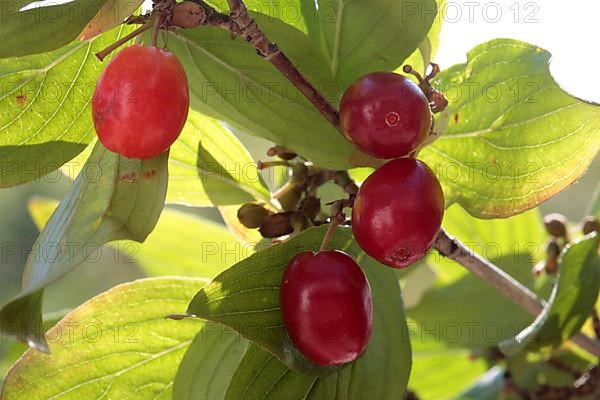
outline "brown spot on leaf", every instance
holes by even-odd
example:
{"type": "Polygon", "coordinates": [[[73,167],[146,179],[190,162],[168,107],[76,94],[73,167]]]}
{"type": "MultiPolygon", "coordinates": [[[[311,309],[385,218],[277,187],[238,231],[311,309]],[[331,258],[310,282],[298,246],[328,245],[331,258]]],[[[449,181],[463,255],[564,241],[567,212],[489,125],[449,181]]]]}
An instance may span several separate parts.
{"type": "Polygon", "coordinates": [[[157,173],[156,170],[149,170],[145,171],[144,175],[146,178],[150,178],[154,177],[157,173]]]}
{"type": "Polygon", "coordinates": [[[26,102],[27,98],[27,96],[22,94],[16,96],[16,100],[19,106],[24,106],[26,102]]]}
{"type": "Polygon", "coordinates": [[[133,182],[137,179],[137,175],[135,171],[131,171],[120,176],[120,180],[123,182],[133,182]]]}
{"type": "Polygon", "coordinates": [[[457,123],[459,122],[459,115],[460,114],[456,113],[454,115],[454,122],[457,123]]]}

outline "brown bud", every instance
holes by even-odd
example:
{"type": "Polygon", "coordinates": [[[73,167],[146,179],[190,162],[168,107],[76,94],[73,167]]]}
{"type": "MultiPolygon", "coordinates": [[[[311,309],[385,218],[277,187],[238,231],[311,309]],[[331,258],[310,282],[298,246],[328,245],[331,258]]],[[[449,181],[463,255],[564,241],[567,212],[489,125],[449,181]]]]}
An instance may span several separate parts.
{"type": "Polygon", "coordinates": [[[259,231],[263,237],[268,238],[276,238],[282,236],[287,235],[293,232],[294,228],[292,222],[292,212],[285,212],[268,215],[262,222],[259,231]]]}
{"type": "Polygon", "coordinates": [[[196,3],[189,1],[186,1],[175,4],[172,13],[171,25],[188,29],[196,27],[205,23],[206,19],[206,13],[203,7],[196,3]]]}
{"type": "Polygon", "coordinates": [[[267,154],[269,156],[276,156],[284,160],[289,160],[293,159],[297,157],[297,154],[286,148],[282,146],[275,146],[268,149],[267,154]]]}
{"type": "Polygon", "coordinates": [[[558,243],[555,239],[551,239],[547,241],[546,248],[547,258],[550,259],[557,259],[560,253],[560,247],[558,243]]]}
{"type": "Polygon", "coordinates": [[[582,224],[582,232],[586,235],[590,233],[595,231],[600,233],[600,223],[596,217],[592,216],[588,216],[583,219],[582,224]]]}
{"type": "Polygon", "coordinates": [[[546,273],[551,274],[555,273],[558,269],[558,264],[556,259],[547,259],[545,265],[545,269],[546,273]]]}
{"type": "Polygon", "coordinates": [[[563,237],[563,238],[567,236],[567,226],[568,220],[562,215],[557,213],[553,213],[545,216],[543,221],[546,229],[549,234],[556,237],[563,237]]]}
{"type": "Polygon", "coordinates": [[[259,228],[266,217],[272,213],[262,206],[258,204],[252,203],[244,204],[239,210],[238,208],[237,217],[241,224],[248,228],[259,228]]]}
{"type": "Polygon", "coordinates": [[[293,233],[295,231],[303,230],[309,227],[310,223],[302,213],[298,212],[284,212],[268,215],[263,221],[259,229],[259,231],[264,238],[276,238],[293,233]]]}
{"type": "Polygon", "coordinates": [[[320,199],[313,196],[308,196],[302,200],[299,207],[300,211],[309,219],[312,221],[319,213],[321,209],[321,204],[320,199]]]}

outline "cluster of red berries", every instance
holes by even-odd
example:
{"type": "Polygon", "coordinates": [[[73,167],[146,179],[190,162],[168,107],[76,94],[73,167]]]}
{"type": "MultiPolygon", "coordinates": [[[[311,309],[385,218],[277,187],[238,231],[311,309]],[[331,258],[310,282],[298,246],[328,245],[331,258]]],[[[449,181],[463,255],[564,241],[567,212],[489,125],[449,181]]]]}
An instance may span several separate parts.
{"type": "MultiPolygon", "coordinates": [[[[429,102],[421,88],[403,76],[388,72],[375,72],[360,78],[345,91],[340,104],[340,122],[342,130],[348,139],[364,152],[381,159],[391,159],[368,177],[354,198],[352,217],[352,231],[359,245],[368,254],[382,263],[395,268],[403,268],[422,258],[431,246],[440,227],[444,208],[444,199],[441,187],[433,172],[422,162],[409,157],[424,143],[432,127],[432,116],[429,102]]],[[[93,120],[99,140],[110,150],[130,158],[149,159],[167,150],[180,134],[186,121],[189,105],[189,90],[184,68],[175,56],[154,46],[148,47],[134,45],[126,48],[116,55],[101,74],[92,102],[93,120]]],[[[314,363],[327,366],[348,363],[359,357],[367,347],[372,331],[373,310],[371,290],[365,275],[353,259],[342,251],[301,252],[291,260],[284,273],[280,293],[282,315],[290,338],[299,350],[314,363]]]]}
{"type": "MultiPolygon", "coordinates": [[[[432,127],[432,115],[429,102],[421,88],[404,76],[389,72],[375,72],[358,79],[344,92],[340,107],[340,123],[345,136],[361,150],[377,158],[392,159],[379,168],[365,180],[355,198],[352,213],[352,230],[358,244],[368,254],[382,263],[395,268],[407,267],[423,257],[432,245],[440,228],[444,210],[444,198],[441,186],[433,172],[423,162],[408,157],[423,144],[432,127]]],[[[288,265],[283,278],[280,294],[282,314],[289,336],[300,351],[318,365],[336,365],[353,361],[363,353],[369,341],[372,329],[372,305],[371,290],[363,272],[351,257],[341,251],[323,251],[318,253],[305,252],[294,257],[288,265]]]]}

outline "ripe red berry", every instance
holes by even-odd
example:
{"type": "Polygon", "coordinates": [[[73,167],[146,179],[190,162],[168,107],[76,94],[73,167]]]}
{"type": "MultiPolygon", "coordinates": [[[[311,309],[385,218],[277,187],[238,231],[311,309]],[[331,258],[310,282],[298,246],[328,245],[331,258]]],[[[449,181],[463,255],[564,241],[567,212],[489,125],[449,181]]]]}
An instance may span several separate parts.
{"type": "Polygon", "coordinates": [[[283,319],[289,335],[295,345],[307,358],[320,365],[327,366],[351,362],[363,353],[368,343],[372,329],[372,299],[370,287],[363,272],[351,257],[340,251],[322,251],[317,253],[304,252],[297,255],[290,261],[282,279],[280,297],[283,319]]]}
{"type": "Polygon", "coordinates": [[[352,227],[355,238],[362,249],[368,254],[382,263],[395,268],[407,267],[423,257],[432,245],[440,228],[444,211],[444,198],[441,186],[435,175],[424,163],[414,159],[404,158],[389,161],[367,178],[361,187],[354,202],[352,217],[352,227]]]}
{"type": "Polygon", "coordinates": [[[347,138],[363,151],[376,157],[386,159],[406,156],[424,142],[430,130],[432,121],[431,112],[427,99],[421,89],[409,79],[401,75],[390,72],[374,72],[361,77],[349,86],[342,97],[340,105],[340,122],[342,130],[347,138]]]}
{"type": "Polygon", "coordinates": [[[189,105],[189,93],[187,79],[182,65],[173,54],[156,47],[146,47],[139,45],[132,45],[119,52],[106,67],[99,78],[92,102],[93,121],[100,141],[106,148],[129,158],[149,159],[167,150],[179,135],[186,121],[189,105]]]}

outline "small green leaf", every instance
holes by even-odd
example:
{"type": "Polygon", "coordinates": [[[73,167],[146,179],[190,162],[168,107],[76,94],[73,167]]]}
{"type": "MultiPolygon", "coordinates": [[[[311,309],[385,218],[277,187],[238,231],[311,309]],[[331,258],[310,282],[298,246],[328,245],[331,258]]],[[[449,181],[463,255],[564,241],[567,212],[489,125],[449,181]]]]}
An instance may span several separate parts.
{"type": "MultiPolygon", "coordinates": [[[[32,181],[52,172],[86,148],[95,135],[91,116],[90,103],[97,79],[105,65],[97,60],[93,55],[132,29],[122,26],[92,40],[78,42],[52,52],[18,58],[0,59],[0,110],[0,180],[0,188],[9,187],[32,181]]],[[[2,40],[0,46],[7,45],[16,49],[21,47],[11,40],[2,40]]],[[[75,6],[79,2],[70,2],[70,8],[75,6]]],[[[5,26],[2,21],[0,30],[5,26]]]]}
{"type": "Polygon", "coordinates": [[[260,174],[253,159],[238,139],[218,121],[194,111],[190,111],[185,127],[177,141],[173,144],[169,161],[169,187],[166,202],[194,206],[233,205],[256,200],[270,201],[270,195],[265,183],[260,174]]]}
{"type": "Polygon", "coordinates": [[[412,53],[426,36],[437,14],[436,0],[374,0],[368,1],[318,0],[318,19],[320,43],[327,60],[326,66],[331,72],[336,82],[343,91],[351,82],[368,72],[380,70],[394,70],[412,53]]]}
{"type": "Polygon", "coordinates": [[[142,5],[143,0],[135,0],[131,1],[127,0],[105,0],[104,4],[97,14],[92,18],[79,35],[77,39],[84,40],[90,39],[107,31],[119,25],[135,12],[135,10],[142,5]]]}
{"type": "Polygon", "coordinates": [[[223,400],[235,370],[244,356],[249,344],[247,340],[243,339],[237,332],[223,325],[206,322],[188,349],[179,367],[174,384],[173,393],[173,399],[180,400],[223,400]]]}
{"type": "Polygon", "coordinates": [[[123,239],[143,241],[155,226],[162,210],[166,193],[167,177],[167,152],[153,159],[144,161],[124,158],[107,150],[98,143],[86,165],[57,209],[53,214],[38,238],[28,259],[24,270],[22,291],[18,297],[0,309],[0,320],[3,332],[14,334],[31,346],[44,351],[48,350],[41,329],[41,309],[43,289],[86,259],[108,241],[123,239]]]}
{"type": "Polygon", "coordinates": [[[0,58],[17,57],[54,50],[66,45],[77,37],[82,31],[88,22],[100,11],[106,0],[80,0],[76,2],[67,2],[62,4],[41,2],[36,2],[32,0],[26,0],[19,2],[12,2],[3,1],[0,8],[0,37],[5,38],[0,43],[0,58]]]}
{"type": "Polygon", "coordinates": [[[117,398],[148,399],[170,399],[175,373],[184,353],[204,323],[197,319],[181,321],[167,320],[165,316],[176,312],[186,305],[192,295],[207,282],[203,279],[171,278],[144,279],[120,285],[88,301],[71,312],[45,334],[53,354],[47,355],[31,349],[10,369],[2,390],[2,398],[6,400],[23,399],[79,398],[84,399],[117,398]]]}
{"type": "MultiPolygon", "coordinates": [[[[165,208],[152,232],[142,244],[131,241],[119,241],[109,244],[115,251],[119,251],[133,261],[137,262],[140,268],[149,276],[185,276],[192,277],[213,278],[231,265],[252,254],[254,247],[239,242],[224,226],[192,214],[170,208],[165,208]]],[[[56,208],[58,201],[37,198],[29,202],[29,212],[39,229],[43,228],[56,208]]]]}
{"type": "Polygon", "coordinates": [[[551,54],[538,47],[510,39],[498,39],[476,46],[468,55],[468,63],[454,66],[440,75],[437,85],[448,97],[450,105],[437,120],[436,129],[442,136],[419,155],[436,173],[441,181],[448,204],[459,203],[471,214],[483,218],[505,217],[517,214],[536,206],[570,185],[584,173],[600,148],[600,107],[582,101],[564,92],[552,78],[548,66],[551,54]]]}
{"type": "MultiPolygon", "coordinates": [[[[214,279],[212,283],[198,293],[188,307],[188,313],[230,326],[262,348],[274,355],[280,361],[270,362],[278,370],[289,368],[320,375],[334,370],[320,368],[304,358],[291,343],[284,326],[279,306],[279,288],[283,272],[289,260],[301,251],[317,250],[327,227],[310,229],[287,241],[256,253],[247,259],[237,264],[214,279]]],[[[352,398],[363,399],[370,394],[377,399],[396,398],[405,389],[410,369],[410,347],[399,286],[393,271],[365,256],[356,245],[349,229],[339,228],[330,243],[331,248],[340,249],[355,257],[367,276],[373,293],[374,311],[373,335],[365,353],[361,358],[338,372],[339,380],[345,385],[351,385],[352,398]]],[[[240,387],[230,392],[239,394],[247,389],[236,383],[240,387]]],[[[290,371],[287,376],[295,382],[297,373],[290,371]]],[[[290,387],[287,398],[299,395],[290,387]]],[[[229,394],[230,398],[248,398],[229,394]]],[[[267,394],[257,387],[257,393],[267,394]]],[[[239,374],[248,374],[240,369],[239,374]]],[[[273,373],[266,369],[265,374],[273,373]]]]}
{"type": "Polygon", "coordinates": [[[596,232],[591,234],[566,247],[559,263],[559,275],[552,294],[546,306],[533,323],[513,338],[500,344],[500,349],[508,355],[512,355],[528,346],[532,348],[538,348],[549,345],[554,347],[558,346],[579,331],[592,312],[599,294],[600,284],[600,258],[598,254],[599,236],[596,232]]]}

